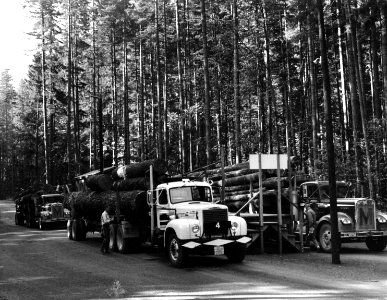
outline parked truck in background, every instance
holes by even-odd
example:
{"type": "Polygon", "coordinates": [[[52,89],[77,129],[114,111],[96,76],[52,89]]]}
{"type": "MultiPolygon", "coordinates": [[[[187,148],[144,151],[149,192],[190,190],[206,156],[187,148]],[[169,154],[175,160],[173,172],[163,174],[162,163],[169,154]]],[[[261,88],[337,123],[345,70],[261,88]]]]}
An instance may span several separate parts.
{"type": "MultiPolygon", "coordinates": [[[[349,187],[347,183],[343,182],[337,182],[337,198],[338,220],[338,227],[341,243],[354,242],[365,242],[368,248],[372,251],[383,251],[387,245],[387,213],[377,210],[375,200],[367,198],[349,198],[349,187]]],[[[331,225],[330,212],[329,181],[308,181],[303,183],[299,187],[299,192],[301,203],[316,203],[316,216],[317,222],[316,233],[316,237],[323,251],[326,252],[331,252],[331,225]]]]}
{"type": "Polygon", "coordinates": [[[227,206],[213,203],[212,186],[207,182],[184,179],[159,184],[153,189],[153,179],[150,175],[151,188],[146,191],[134,191],[130,192],[109,191],[101,192],[99,196],[94,192],[88,192],[101,199],[91,202],[79,194],[70,195],[71,217],[68,223],[68,238],[77,240],[86,238],[86,232],[100,230],[100,216],[108,202],[114,204],[117,220],[117,224],[110,225],[110,249],[124,253],[136,248],[141,244],[148,243],[164,248],[173,266],[180,267],[185,265],[190,254],[213,255],[226,255],[231,262],[241,262],[245,259],[246,244],[252,240],[247,236],[247,227],[246,222],[243,218],[229,215],[227,206]],[[97,209],[96,202],[101,202],[97,209]]]}
{"type": "Polygon", "coordinates": [[[15,225],[25,225],[32,228],[37,227],[42,230],[46,229],[49,225],[65,225],[70,215],[70,211],[64,207],[64,196],[61,194],[44,194],[35,193],[24,195],[15,199],[16,212],[15,213],[15,225]]]}

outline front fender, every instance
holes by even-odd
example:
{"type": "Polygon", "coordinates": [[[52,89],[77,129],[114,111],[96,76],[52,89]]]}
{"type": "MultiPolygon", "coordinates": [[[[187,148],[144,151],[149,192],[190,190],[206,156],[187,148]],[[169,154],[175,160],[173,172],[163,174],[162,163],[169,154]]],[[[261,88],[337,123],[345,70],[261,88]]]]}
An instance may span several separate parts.
{"type": "MultiPolygon", "coordinates": [[[[229,215],[229,221],[231,221],[231,223],[237,223],[238,225],[238,227],[236,231],[235,230],[235,235],[238,236],[243,236],[247,235],[247,225],[246,221],[242,217],[236,216],[229,215]]],[[[234,234],[233,231],[232,233],[234,234]]]]}
{"type": "Polygon", "coordinates": [[[195,219],[174,219],[169,222],[166,227],[166,232],[170,231],[172,229],[176,234],[179,239],[182,240],[194,239],[199,238],[202,232],[203,228],[200,228],[199,232],[195,234],[194,232],[193,234],[192,227],[195,225],[200,225],[199,220],[195,219]]]}
{"type": "MultiPolygon", "coordinates": [[[[355,226],[354,221],[348,214],[340,212],[338,212],[338,231],[341,232],[349,231],[353,231],[355,230],[355,226]],[[352,221],[351,222],[350,224],[344,224],[340,221],[344,219],[348,219],[352,221]]],[[[319,219],[317,223],[317,227],[318,231],[322,224],[327,223],[331,224],[331,219],[330,215],[324,215],[319,219]]]]}
{"type": "MultiPolygon", "coordinates": [[[[316,231],[317,229],[316,234],[317,236],[320,231],[320,229],[323,224],[327,223],[331,224],[331,220],[330,215],[326,215],[322,216],[318,221],[317,219],[316,231]]],[[[306,223],[303,225],[307,225],[308,221],[306,219],[306,223]]]]}
{"type": "Polygon", "coordinates": [[[376,211],[377,224],[377,228],[378,230],[387,231],[387,213],[379,210],[376,211]]]}

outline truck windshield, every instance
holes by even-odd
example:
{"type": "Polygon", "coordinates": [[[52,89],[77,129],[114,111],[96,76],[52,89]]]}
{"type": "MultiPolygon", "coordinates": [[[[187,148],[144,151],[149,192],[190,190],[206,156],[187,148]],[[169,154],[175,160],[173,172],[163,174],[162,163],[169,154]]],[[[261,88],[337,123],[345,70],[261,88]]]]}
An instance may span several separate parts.
{"type": "Polygon", "coordinates": [[[62,203],[63,201],[63,197],[61,196],[51,196],[49,197],[43,197],[43,203],[47,204],[50,203],[62,203]]]}
{"type": "Polygon", "coordinates": [[[181,186],[183,187],[179,187],[170,189],[170,195],[171,203],[174,204],[183,202],[196,201],[212,202],[211,195],[211,190],[209,187],[199,186],[181,186]]]}
{"type": "MultiPolygon", "coordinates": [[[[346,198],[347,196],[348,191],[348,187],[347,185],[337,184],[337,198],[346,198]]],[[[325,186],[320,186],[320,193],[321,199],[329,199],[329,186],[327,185],[323,185],[325,186]]]]}

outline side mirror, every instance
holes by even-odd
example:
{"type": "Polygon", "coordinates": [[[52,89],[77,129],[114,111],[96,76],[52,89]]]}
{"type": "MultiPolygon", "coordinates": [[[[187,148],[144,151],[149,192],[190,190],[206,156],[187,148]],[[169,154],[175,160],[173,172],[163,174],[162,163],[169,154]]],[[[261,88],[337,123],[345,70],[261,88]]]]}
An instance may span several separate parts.
{"type": "Polygon", "coordinates": [[[302,191],[301,196],[302,194],[302,200],[304,200],[308,198],[308,192],[307,185],[303,185],[302,187],[302,191]]]}

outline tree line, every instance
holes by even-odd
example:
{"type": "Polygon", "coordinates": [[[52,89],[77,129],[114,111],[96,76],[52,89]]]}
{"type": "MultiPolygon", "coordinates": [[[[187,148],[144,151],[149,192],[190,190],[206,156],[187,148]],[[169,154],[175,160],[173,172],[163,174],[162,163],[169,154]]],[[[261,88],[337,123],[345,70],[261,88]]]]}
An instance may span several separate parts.
{"type": "Polygon", "coordinates": [[[60,184],[71,182],[75,175],[109,166],[156,158],[167,160],[172,173],[184,173],[214,164],[223,158],[227,166],[246,161],[250,153],[284,153],[300,157],[300,170],[322,179],[327,173],[327,125],[323,93],[330,93],[331,111],[336,171],[337,179],[353,182],[357,195],[383,196],[386,192],[385,156],[387,143],[387,3],[381,0],[201,0],[26,0],[25,4],[36,22],[32,35],[40,42],[29,69],[28,77],[16,90],[7,69],[1,74],[0,91],[0,189],[2,197],[11,195],[18,189],[35,183],[60,184]],[[320,46],[322,38],[327,46],[323,53],[320,46]],[[329,90],[325,90],[324,75],[329,82],[329,90]]]}

